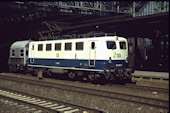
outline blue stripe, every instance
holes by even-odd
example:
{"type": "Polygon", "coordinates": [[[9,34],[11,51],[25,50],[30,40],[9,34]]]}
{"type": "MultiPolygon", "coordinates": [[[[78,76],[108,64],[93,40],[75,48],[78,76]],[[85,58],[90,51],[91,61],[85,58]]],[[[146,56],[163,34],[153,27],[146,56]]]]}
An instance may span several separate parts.
{"type": "MultiPolygon", "coordinates": [[[[89,64],[89,60],[85,60],[71,59],[40,59],[34,58],[34,62],[32,63],[30,62],[30,58],[29,60],[29,64],[32,65],[39,65],[46,66],[61,67],[69,67],[88,69],[95,69],[102,70],[106,69],[107,71],[110,67],[117,68],[127,68],[128,65],[127,64],[125,61],[126,60],[115,60],[111,62],[113,63],[108,63],[108,61],[106,60],[96,60],[95,63],[95,67],[90,67],[89,64]],[[122,67],[116,67],[116,64],[122,64],[122,67]],[[57,63],[61,62],[60,63],[60,64],[57,63]]],[[[93,63],[93,60],[90,61],[93,63]]]]}

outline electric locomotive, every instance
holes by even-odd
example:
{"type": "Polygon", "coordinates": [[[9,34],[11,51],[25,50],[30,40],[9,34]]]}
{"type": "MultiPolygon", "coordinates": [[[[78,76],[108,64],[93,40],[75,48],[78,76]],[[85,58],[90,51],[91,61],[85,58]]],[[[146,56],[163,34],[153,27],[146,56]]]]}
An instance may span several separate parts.
{"type": "Polygon", "coordinates": [[[131,77],[131,73],[133,73],[133,69],[129,68],[128,65],[128,44],[127,39],[117,36],[109,36],[105,35],[107,36],[103,36],[88,38],[65,39],[50,40],[40,41],[33,41],[29,42],[29,48],[28,59],[26,56],[24,61],[29,61],[24,64],[27,69],[28,70],[37,74],[40,72],[50,75],[54,73],[58,73],[63,74],[63,76],[67,75],[70,79],[75,80],[81,79],[85,77],[86,78],[90,80],[95,80],[102,79],[113,80],[117,79],[122,80],[130,79],[131,77]]]}

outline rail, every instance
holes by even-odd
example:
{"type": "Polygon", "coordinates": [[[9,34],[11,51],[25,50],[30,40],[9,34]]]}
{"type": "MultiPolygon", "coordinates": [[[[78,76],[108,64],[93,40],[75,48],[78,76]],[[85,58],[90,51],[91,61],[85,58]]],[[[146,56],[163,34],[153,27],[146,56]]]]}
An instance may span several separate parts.
{"type": "Polygon", "coordinates": [[[169,108],[169,102],[168,100],[164,100],[156,98],[147,97],[135,95],[122,93],[110,91],[106,91],[97,89],[88,88],[75,86],[72,86],[64,84],[53,83],[44,81],[34,80],[19,78],[0,76],[0,79],[14,81],[18,83],[25,83],[30,84],[36,86],[40,86],[41,88],[45,87],[50,88],[55,88],[57,90],[61,90],[65,91],[74,92],[83,95],[89,95],[102,98],[114,99],[122,101],[130,102],[140,104],[149,106],[163,109],[168,110],[169,108]]]}
{"type": "Polygon", "coordinates": [[[28,104],[29,105],[38,107],[44,109],[48,109],[46,110],[50,112],[65,113],[73,113],[77,112],[82,113],[108,113],[105,111],[96,109],[82,106],[68,103],[47,98],[39,96],[34,95],[21,92],[15,91],[10,89],[9,91],[9,89],[0,87],[0,96],[7,99],[12,99],[10,100],[16,101],[20,103],[28,104]]]}

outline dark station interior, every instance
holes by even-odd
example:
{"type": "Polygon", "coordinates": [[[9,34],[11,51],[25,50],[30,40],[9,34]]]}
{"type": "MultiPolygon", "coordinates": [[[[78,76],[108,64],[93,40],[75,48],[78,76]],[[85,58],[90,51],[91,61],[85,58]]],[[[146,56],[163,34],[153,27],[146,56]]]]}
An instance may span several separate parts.
{"type": "MultiPolygon", "coordinates": [[[[8,72],[8,63],[9,49],[12,43],[19,40],[38,40],[41,38],[40,33],[48,33],[55,33],[50,35],[51,37],[58,33],[65,35],[68,34],[74,34],[76,35],[94,31],[99,31],[111,33],[116,33],[116,35],[124,37],[128,39],[129,45],[133,45],[133,53],[131,54],[131,58],[134,59],[134,64],[130,65],[136,70],[156,71],[161,72],[169,72],[169,13],[167,12],[159,13],[151,15],[133,17],[131,14],[112,12],[105,13],[98,11],[93,11],[91,15],[81,14],[79,9],[71,9],[73,13],[61,12],[57,6],[44,6],[44,7],[33,4],[26,3],[22,4],[13,2],[2,2],[0,5],[0,36],[1,34],[0,43],[0,72],[8,72]],[[50,26],[51,30],[46,26],[50,26]]],[[[128,4],[132,4],[129,1],[128,4]]]]}

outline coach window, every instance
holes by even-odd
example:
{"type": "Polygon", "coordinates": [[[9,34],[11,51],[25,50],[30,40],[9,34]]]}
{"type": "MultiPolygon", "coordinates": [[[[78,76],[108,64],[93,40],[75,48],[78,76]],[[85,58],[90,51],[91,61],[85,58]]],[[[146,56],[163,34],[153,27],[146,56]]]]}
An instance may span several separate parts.
{"type": "Polygon", "coordinates": [[[51,51],[51,44],[46,44],[46,51],[51,51]]]}
{"type": "Polygon", "coordinates": [[[116,43],[113,41],[107,41],[107,49],[116,49],[116,43]]]}
{"type": "Polygon", "coordinates": [[[92,42],[91,45],[91,49],[94,49],[95,47],[95,42],[92,42]]]}
{"type": "Polygon", "coordinates": [[[12,50],[12,56],[15,56],[15,50],[12,50]]]}
{"type": "Polygon", "coordinates": [[[84,43],[82,42],[77,42],[76,45],[76,50],[83,50],[83,47],[84,43]]]}
{"type": "Polygon", "coordinates": [[[65,43],[65,50],[71,50],[72,44],[73,43],[65,43]]]}
{"type": "Polygon", "coordinates": [[[22,50],[20,50],[20,56],[24,56],[24,51],[22,50]]]}
{"type": "Polygon", "coordinates": [[[126,49],[126,43],[124,42],[119,42],[120,46],[120,49],[126,49]]]}
{"type": "Polygon", "coordinates": [[[42,51],[43,49],[43,44],[38,44],[38,51],[42,51]]]}
{"type": "Polygon", "coordinates": [[[61,49],[61,43],[55,43],[55,49],[56,51],[60,51],[61,49]]]}

